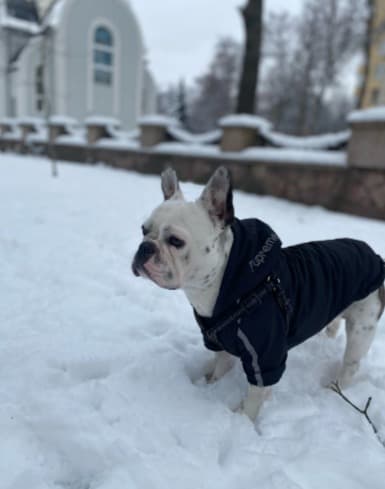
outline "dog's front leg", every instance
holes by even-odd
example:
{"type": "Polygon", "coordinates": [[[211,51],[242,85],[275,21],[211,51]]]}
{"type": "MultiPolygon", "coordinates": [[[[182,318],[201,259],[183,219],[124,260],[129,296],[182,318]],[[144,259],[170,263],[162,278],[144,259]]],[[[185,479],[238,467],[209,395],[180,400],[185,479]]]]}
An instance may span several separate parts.
{"type": "Polygon", "coordinates": [[[225,351],[216,352],[214,361],[210,363],[205,375],[208,383],[212,383],[216,381],[225,375],[234,365],[235,357],[234,357],[225,351]]]}
{"type": "Polygon", "coordinates": [[[246,397],[241,406],[240,411],[249,417],[252,422],[254,422],[258,415],[264,401],[270,395],[271,391],[271,387],[260,387],[250,384],[249,384],[248,388],[248,392],[246,397]]]}

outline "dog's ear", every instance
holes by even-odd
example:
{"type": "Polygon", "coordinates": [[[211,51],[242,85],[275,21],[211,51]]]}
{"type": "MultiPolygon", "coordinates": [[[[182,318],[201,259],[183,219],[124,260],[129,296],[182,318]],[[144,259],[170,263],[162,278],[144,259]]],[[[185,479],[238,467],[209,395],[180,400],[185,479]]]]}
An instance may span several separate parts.
{"type": "Polygon", "coordinates": [[[223,227],[232,223],[234,217],[233,198],[231,176],[229,170],[221,165],[215,172],[210,179],[203,191],[199,199],[210,216],[214,223],[218,223],[223,227]]]}
{"type": "Polygon", "coordinates": [[[178,179],[175,171],[171,168],[167,168],[166,170],[162,172],[161,177],[161,186],[165,201],[166,200],[173,199],[177,199],[184,200],[184,197],[179,185],[178,179]]]}

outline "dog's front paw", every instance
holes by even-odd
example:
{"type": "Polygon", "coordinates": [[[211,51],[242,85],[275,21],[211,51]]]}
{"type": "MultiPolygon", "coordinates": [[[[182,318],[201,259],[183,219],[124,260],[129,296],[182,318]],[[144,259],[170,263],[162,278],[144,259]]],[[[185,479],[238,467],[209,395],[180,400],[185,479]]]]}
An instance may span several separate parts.
{"type": "Polygon", "coordinates": [[[214,358],[205,363],[203,370],[203,376],[206,382],[208,383],[212,383],[216,380],[214,377],[215,370],[216,364],[216,359],[214,358]]]}
{"type": "Polygon", "coordinates": [[[215,382],[224,376],[233,366],[235,361],[234,357],[226,352],[222,351],[217,353],[214,359],[206,364],[205,371],[205,377],[207,382],[211,383],[215,382]]]}

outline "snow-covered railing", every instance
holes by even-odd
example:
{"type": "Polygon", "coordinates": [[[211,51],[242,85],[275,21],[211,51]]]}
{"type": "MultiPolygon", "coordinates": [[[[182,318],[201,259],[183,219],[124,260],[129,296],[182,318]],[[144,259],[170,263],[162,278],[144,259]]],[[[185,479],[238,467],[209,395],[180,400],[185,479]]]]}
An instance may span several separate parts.
{"type": "Polygon", "coordinates": [[[316,150],[336,150],[345,148],[351,136],[351,131],[349,130],[333,133],[314,136],[304,136],[302,137],[285,135],[271,130],[262,130],[260,134],[270,146],[295,149],[316,150]]]}
{"type": "Polygon", "coordinates": [[[5,118],[0,121],[0,139],[10,141],[21,141],[22,137],[22,133],[21,129],[18,124],[18,120],[13,118],[5,118]]]}
{"type": "Polygon", "coordinates": [[[0,122],[0,137],[1,147],[28,150],[27,146],[50,144],[77,146],[90,149],[95,148],[120,151],[128,150],[161,152],[176,155],[198,155],[209,158],[226,158],[253,161],[267,160],[283,162],[318,162],[342,165],[365,166],[385,168],[385,106],[354,112],[348,118],[350,129],[332,134],[301,137],[282,134],[273,130],[272,123],[258,116],[250,115],[230,115],[219,120],[219,129],[203,134],[193,134],[184,129],[178,121],[172,118],[160,115],[149,115],[139,119],[139,129],[128,131],[122,130],[119,122],[116,118],[96,116],[88,117],[82,125],[72,118],[65,116],[52,116],[48,122],[48,131],[44,119],[33,117],[26,117],[19,119],[5,119],[0,122]],[[344,149],[348,147],[348,159],[344,149]]]}
{"type": "Polygon", "coordinates": [[[222,138],[221,145],[223,151],[239,151],[249,147],[260,146],[268,146],[291,149],[316,150],[335,150],[345,148],[349,140],[351,133],[349,130],[337,133],[303,137],[286,135],[274,131],[271,123],[267,120],[258,116],[243,114],[238,115],[232,115],[222,118],[219,122],[224,133],[222,138]]]}
{"type": "Polygon", "coordinates": [[[20,126],[22,134],[22,142],[24,146],[46,144],[48,140],[48,130],[46,125],[45,120],[39,117],[31,117],[23,117],[18,120],[18,125],[20,126]]]}
{"type": "Polygon", "coordinates": [[[200,145],[213,144],[218,144],[220,140],[223,132],[219,129],[211,131],[206,133],[194,134],[179,127],[174,125],[167,128],[167,131],[170,137],[177,142],[188,144],[200,145]]]}
{"type": "MultiPolygon", "coordinates": [[[[355,111],[349,115],[348,120],[352,131],[352,135],[348,149],[348,159],[351,166],[361,167],[381,168],[385,169],[385,106],[381,106],[363,110],[355,111]]],[[[385,192],[384,187],[377,190],[381,193],[385,192]]],[[[374,194],[373,199],[378,198],[374,194]]]]}
{"type": "Polygon", "coordinates": [[[82,127],[77,120],[68,116],[53,115],[49,120],[49,130],[50,134],[49,138],[51,144],[72,145],[77,146],[82,145],[86,145],[86,131],[83,125],[82,127]]]}
{"type": "Polygon", "coordinates": [[[207,133],[195,134],[188,131],[183,128],[178,120],[167,116],[159,115],[148,115],[140,119],[139,123],[141,130],[141,142],[144,147],[151,147],[166,141],[171,142],[196,145],[219,144],[223,132],[220,129],[208,132],[207,133]]]}

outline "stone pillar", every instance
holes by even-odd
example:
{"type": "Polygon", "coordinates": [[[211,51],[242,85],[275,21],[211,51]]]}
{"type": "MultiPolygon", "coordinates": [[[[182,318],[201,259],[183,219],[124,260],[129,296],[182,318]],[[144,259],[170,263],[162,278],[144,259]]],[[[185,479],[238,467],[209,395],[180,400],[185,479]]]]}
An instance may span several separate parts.
{"type": "Polygon", "coordinates": [[[225,152],[237,152],[252,146],[262,146],[262,130],[270,128],[270,123],[261,117],[243,114],[238,115],[232,115],[222,118],[219,122],[219,124],[222,129],[221,150],[225,152]]]}
{"type": "Polygon", "coordinates": [[[49,139],[49,144],[54,144],[54,143],[58,136],[70,134],[69,127],[78,125],[76,120],[69,117],[53,116],[49,119],[48,125],[49,139]]]}
{"type": "Polygon", "coordinates": [[[4,134],[4,133],[12,131],[14,124],[10,121],[12,120],[4,119],[2,120],[0,120],[0,135],[4,134]]]}
{"type": "Polygon", "coordinates": [[[43,120],[39,118],[30,117],[26,117],[19,120],[19,126],[21,130],[21,152],[27,152],[28,148],[27,138],[29,134],[36,133],[38,132],[38,127],[43,125],[43,120]]]}
{"type": "Polygon", "coordinates": [[[8,150],[19,152],[22,152],[22,147],[21,130],[17,119],[5,118],[0,121],[0,146],[1,151],[8,150]]]}
{"type": "Polygon", "coordinates": [[[151,147],[168,140],[167,128],[171,125],[176,125],[176,121],[173,119],[165,116],[159,115],[150,115],[144,117],[140,119],[139,123],[140,129],[140,141],[143,148],[151,147]]]}
{"type": "Polygon", "coordinates": [[[385,107],[377,107],[363,110],[355,111],[349,115],[348,120],[352,132],[348,147],[348,165],[352,167],[371,168],[380,168],[385,170],[385,107]]]}
{"type": "Polygon", "coordinates": [[[110,128],[118,129],[120,126],[120,122],[116,119],[105,117],[94,117],[89,117],[85,120],[85,124],[87,129],[87,141],[89,145],[95,144],[99,139],[106,138],[113,138],[110,128]]]}
{"type": "Polygon", "coordinates": [[[19,126],[21,128],[22,136],[22,142],[25,146],[27,137],[29,134],[37,132],[36,129],[36,127],[34,123],[25,121],[20,121],[19,126]]]}

